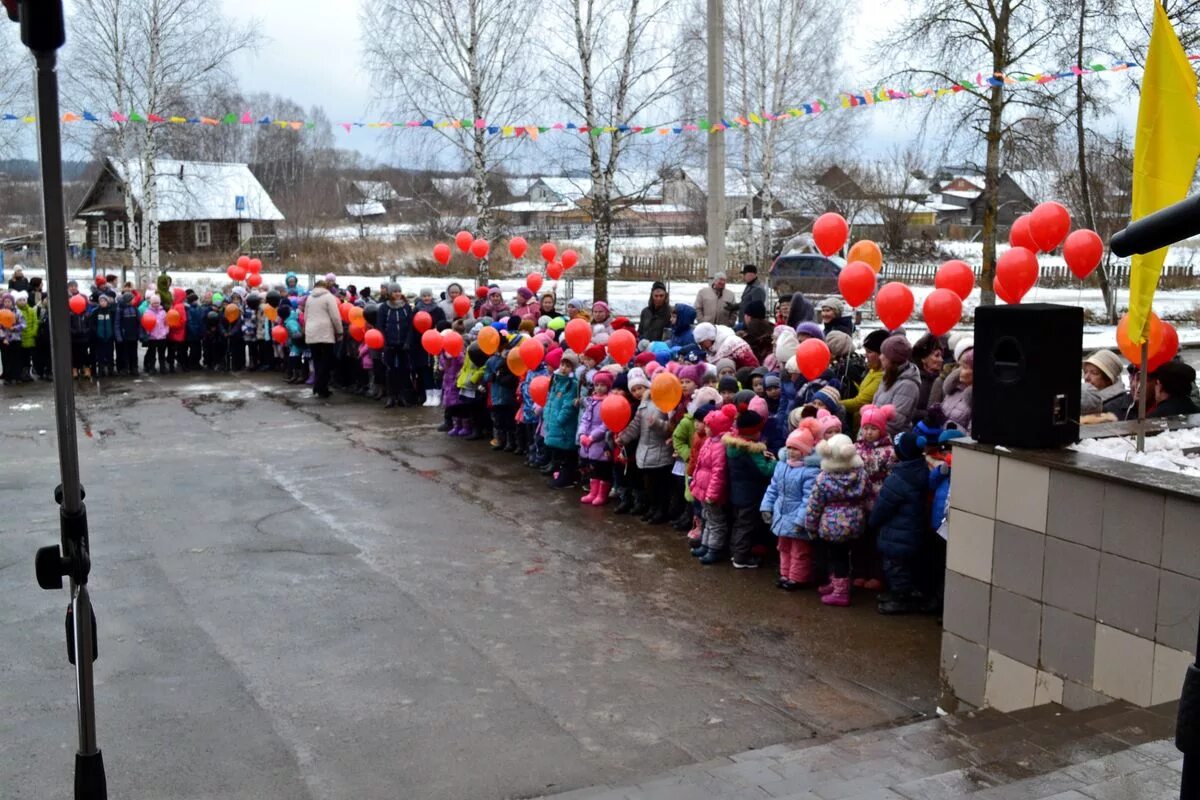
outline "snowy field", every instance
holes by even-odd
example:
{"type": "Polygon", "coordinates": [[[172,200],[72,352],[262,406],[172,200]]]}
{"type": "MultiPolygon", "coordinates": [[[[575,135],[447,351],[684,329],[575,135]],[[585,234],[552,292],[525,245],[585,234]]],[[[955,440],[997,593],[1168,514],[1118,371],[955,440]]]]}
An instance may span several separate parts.
{"type": "Polygon", "coordinates": [[[1136,439],[1132,436],[1085,440],[1071,447],[1077,451],[1149,467],[1200,477],[1200,456],[1185,454],[1184,449],[1200,447],[1200,429],[1188,429],[1161,433],[1153,436],[1146,436],[1144,453],[1136,453],[1136,439]]]}

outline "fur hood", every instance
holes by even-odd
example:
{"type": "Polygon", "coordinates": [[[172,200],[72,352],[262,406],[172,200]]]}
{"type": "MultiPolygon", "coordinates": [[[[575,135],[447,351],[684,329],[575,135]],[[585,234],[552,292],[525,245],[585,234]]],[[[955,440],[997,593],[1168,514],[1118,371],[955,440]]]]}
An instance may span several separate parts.
{"type": "Polygon", "coordinates": [[[727,447],[737,449],[752,454],[764,454],[767,450],[766,444],[762,442],[749,440],[742,437],[731,434],[726,434],[722,439],[723,444],[727,447]]]}

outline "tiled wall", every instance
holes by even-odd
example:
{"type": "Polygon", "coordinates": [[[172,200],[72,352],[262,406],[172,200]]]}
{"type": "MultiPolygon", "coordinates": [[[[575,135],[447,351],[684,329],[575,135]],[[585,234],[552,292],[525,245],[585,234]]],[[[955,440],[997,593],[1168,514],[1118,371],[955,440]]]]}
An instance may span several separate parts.
{"type": "Polygon", "coordinates": [[[990,453],[956,446],[954,454],[942,653],[943,708],[953,711],[963,703],[1010,711],[1054,701],[1074,710],[1119,698],[1143,706],[1177,699],[1186,669],[1193,659],[1200,609],[1200,502],[1112,482],[1101,472],[1092,477],[1029,462],[1007,452],[990,453]]]}

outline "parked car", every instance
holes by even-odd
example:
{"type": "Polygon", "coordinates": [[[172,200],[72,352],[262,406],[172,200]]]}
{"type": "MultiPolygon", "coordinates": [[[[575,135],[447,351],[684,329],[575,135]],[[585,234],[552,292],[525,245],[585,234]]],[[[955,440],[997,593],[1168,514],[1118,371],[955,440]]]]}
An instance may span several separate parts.
{"type": "Polygon", "coordinates": [[[816,253],[786,253],[779,256],[772,265],[769,275],[769,284],[779,298],[787,298],[796,292],[802,292],[806,297],[818,299],[839,293],[838,277],[844,264],[841,259],[832,259],[816,253]]]}

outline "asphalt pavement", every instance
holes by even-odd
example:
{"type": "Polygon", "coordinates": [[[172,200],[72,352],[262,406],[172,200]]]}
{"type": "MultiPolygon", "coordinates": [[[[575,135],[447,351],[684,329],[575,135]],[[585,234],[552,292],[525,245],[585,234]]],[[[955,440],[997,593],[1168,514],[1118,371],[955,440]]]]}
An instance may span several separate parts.
{"type": "MultiPolygon", "coordinates": [[[[96,663],[98,735],[108,765],[110,798],[179,798],[519,798],[595,785],[629,783],[664,770],[769,745],[919,719],[934,712],[940,631],[933,618],[880,618],[866,595],[851,609],[822,608],[814,595],[776,591],[772,572],[699,567],[677,533],[579,505],[577,492],[549,490],[518,458],[436,433],[440,409],[394,410],[357,398],[314,399],[276,376],[191,374],[80,385],[78,414],[81,462],[91,531],[100,660],[96,663]]],[[[34,550],[59,538],[52,489],[58,481],[51,386],[0,387],[0,638],[0,797],[48,800],[70,797],[76,719],[72,670],[66,662],[62,627],[67,595],[38,590],[32,570],[34,550]]]]}

